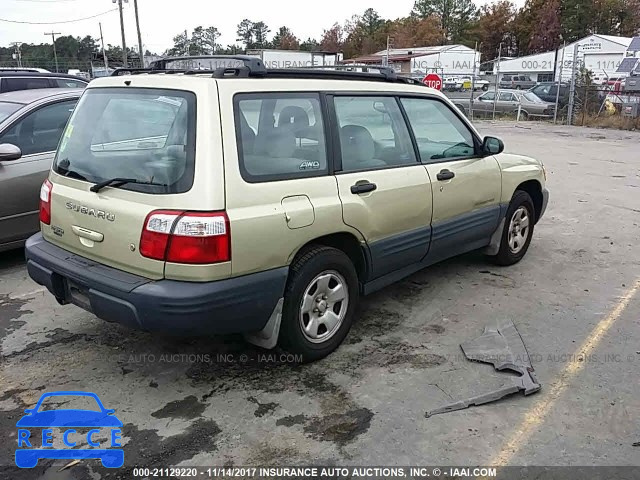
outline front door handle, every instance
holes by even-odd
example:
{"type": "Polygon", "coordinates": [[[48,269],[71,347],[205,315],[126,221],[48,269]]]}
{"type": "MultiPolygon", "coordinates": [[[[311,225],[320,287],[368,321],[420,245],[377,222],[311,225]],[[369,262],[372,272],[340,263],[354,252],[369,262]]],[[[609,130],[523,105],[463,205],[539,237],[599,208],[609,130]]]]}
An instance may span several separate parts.
{"type": "Polygon", "coordinates": [[[442,169],[437,175],[437,179],[438,181],[442,181],[449,180],[455,177],[455,173],[447,169],[442,169]]]}
{"type": "Polygon", "coordinates": [[[365,183],[358,183],[350,187],[350,190],[352,194],[359,194],[371,192],[377,189],[377,185],[374,183],[367,182],[365,183]]]}

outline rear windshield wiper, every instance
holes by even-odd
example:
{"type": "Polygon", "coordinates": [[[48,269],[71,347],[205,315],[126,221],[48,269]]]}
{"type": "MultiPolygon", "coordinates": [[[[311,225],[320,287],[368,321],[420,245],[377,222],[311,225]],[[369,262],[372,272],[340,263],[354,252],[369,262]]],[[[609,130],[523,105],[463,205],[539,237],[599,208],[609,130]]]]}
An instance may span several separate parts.
{"type": "Polygon", "coordinates": [[[148,181],[145,181],[132,178],[124,178],[118,177],[110,179],[97,183],[91,187],[90,186],[90,191],[94,192],[98,192],[106,186],[119,187],[126,184],[131,183],[148,185],[167,186],[169,185],[165,184],[148,181]]]}

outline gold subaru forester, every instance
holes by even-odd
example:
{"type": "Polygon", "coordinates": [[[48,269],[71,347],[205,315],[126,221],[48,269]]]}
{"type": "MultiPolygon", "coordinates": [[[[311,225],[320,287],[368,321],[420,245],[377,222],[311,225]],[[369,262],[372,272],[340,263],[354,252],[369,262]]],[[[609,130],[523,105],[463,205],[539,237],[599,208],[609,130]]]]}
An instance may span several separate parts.
{"type": "Polygon", "coordinates": [[[309,361],[325,356],[341,343],[349,331],[360,295],[367,295],[438,261],[479,248],[501,265],[515,264],[526,254],[536,223],[544,213],[548,201],[543,165],[532,158],[504,153],[500,139],[481,136],[446,96],[384,68],[369,72],[337,68],[270,70],[256,57],[180,58],[181,71],[165,59],[145,70],[117,71],[114,76],[93,81],[85,91],[64,132],[51,172],[40,191],[41,232],[30,238],[26,248],[30,278],[47,287],[61,304],[73,303],[103,319],[135,328],[189,334],[221,334],[242,332],[250,342],[269,349],[277,344],[309,361]]]}

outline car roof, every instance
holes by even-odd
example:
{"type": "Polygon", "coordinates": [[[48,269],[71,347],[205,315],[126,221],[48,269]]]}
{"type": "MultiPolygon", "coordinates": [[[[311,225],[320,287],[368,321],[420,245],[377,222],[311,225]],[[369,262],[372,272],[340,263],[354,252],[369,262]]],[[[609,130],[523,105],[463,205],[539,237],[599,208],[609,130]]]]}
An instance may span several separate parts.
{"type": "Polygon", "coordinates": [[[18,69],[14,70],[0,70],[0,77],[33,77],[56,78],[65,78],[83,81],[83,82],[87,83],[87,80],[79,76],[61,73],[44,72],[40,72],[27,69],[22,70],[18,69]]]}
{"type": "Polygon", "coordinates": [[[171,73],[143,73],[143,74],[103,77],[95,79],[89,84],[88,89],[104,87],[121,87],[126,85],[131,87],[180,89],[189,90],[201,88],[204,82],[216,82],[218,87],[237,86],[243,85],[237,90],[246,92],[246,85],[251,84],[252,90],[256,92],[291,91],[350,91],[423,93],[443,97],[442,93],[423,84],[412,84],[397,82],[386,82],[375,78],[368,80],[365,74],[356,80],[352,79],[324,78],[298,78],[293,76],[282,78],[275,77],[225,78],[212,78],[211,73],[195,74],[171,73]]]}
{"type": "Polygon", "coordinates": [[[85,89],[79,88],[48,88],[46,89],[35,89],[19,90],[0,94],[0,102],[6,102],[24,104],[24,105],[46,98],[59,96],[64,98],[68,97],[72,98],[77,95],[79,97],[85,89]]]}

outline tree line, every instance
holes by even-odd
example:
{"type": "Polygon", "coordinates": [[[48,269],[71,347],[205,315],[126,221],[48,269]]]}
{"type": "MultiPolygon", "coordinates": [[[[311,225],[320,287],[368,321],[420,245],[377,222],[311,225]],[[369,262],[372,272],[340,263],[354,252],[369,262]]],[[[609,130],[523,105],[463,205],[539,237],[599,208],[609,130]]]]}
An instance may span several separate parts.
{"type": "MultiPolygon", "coordinates": [[[[237,26],[235,43],[224,46],[219,43],[221,32],[214,26],[198,26],[190,32],[184,31],[173,37],[173,46],[162,54],[167,55],[236,54],[247,50],[268,48],[292,50],[343,52],[346,59],[383,50],[389,41],[393,48],[403,48],[448,44],[461,44],[471,47],[477,45],[485,60],[495,59],[502,44],[502,56],[521,56],[555,49],[565,41],[569,43],[593,33],[624,36],[632,36],[640,33],[640,0],[527,0],[520,9],[510,0],[498,0],[478,8],[472,0],[416,0],[413,9],[407,16],[391,20],[381,17],[375,9],[369,8],[341,23],[335,23],[324,30],[319,38],[299,39],[290,27],[281,26],[272,33],[266,22],[243,19],[237,26]]],[[[97,40],[89,36],[82,37],[60,36],[55,41],[59,64],[71,69],[73,64],[87,64],[92,61],[101,62],[102,56],[97,40]]],[[[35,65],[50,69],[55,68],[51,44],[22,44],[23,65],[35,65]]],[[[122,47],[107,45],[106,51],[109,62],[115,66],[121,65],[122,47]]],[[[0,47],[0,64],[5,65],[12,61],[13,47],[0,47]]],[[[135,64],[139,57],[135,50],[128,48],[127,55],[135,64]]]]}

